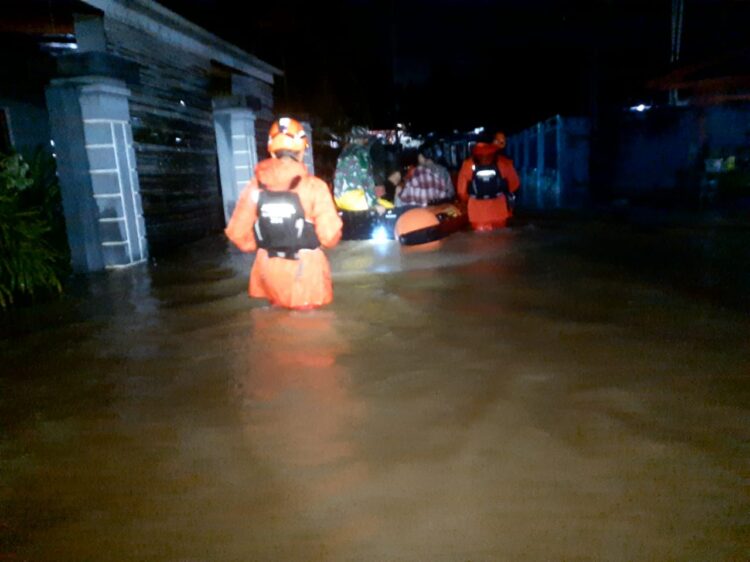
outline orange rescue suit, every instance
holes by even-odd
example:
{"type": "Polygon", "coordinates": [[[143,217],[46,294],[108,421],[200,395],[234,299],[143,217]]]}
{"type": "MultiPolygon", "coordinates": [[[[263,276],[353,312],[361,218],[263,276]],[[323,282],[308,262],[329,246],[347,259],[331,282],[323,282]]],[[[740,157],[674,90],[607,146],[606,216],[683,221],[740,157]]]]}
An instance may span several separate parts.
{"type": "Polygon", "coordinates": [[[258,251],[250,274],[249,293],[251,297],[268,299],[272,304],[297,309],[313,308],[331,303],[333,295],[329,262],[321,248],[310,250],[300,250],[298,259],[288,259],[280,257],[269,257],[268,252],[257,245],[254,228],[257,218],[257,201],[260,193],[259,182],[269,191],[288,191],[297,176],[301,178],[295,189],[305,214],[305,219],[313,223],[315,232],[322,247],[330,248],[335,246],[341,238],[342,223],[327,185],[321,180],[309,174],[303,164],[287,158],[277,159],[272,158],[260,162],[255,170],[255,177],[242,192],[225,232],[229,239],[243,252],[258,251]]]}
{"type": "Polygon", "coordinates": [[[467,204],[468,218],[471,225],[474,229],[487,229],[504,227],[507,220],[512,214],[503,195],[494,199],[476,199],[469,197],[469,185],[472,179],[475,159],[481,163],[488,163],[495,159],[501,176],[506,180],[511,193],[516,192],[520,186],[520,181],[514,167],[511,159],[497,153],[498,148],[494,144],[478,143],[472,151],[472,157],[464,161],[458,175],[457,186],[457,193],[459,200],[467,204]]]}

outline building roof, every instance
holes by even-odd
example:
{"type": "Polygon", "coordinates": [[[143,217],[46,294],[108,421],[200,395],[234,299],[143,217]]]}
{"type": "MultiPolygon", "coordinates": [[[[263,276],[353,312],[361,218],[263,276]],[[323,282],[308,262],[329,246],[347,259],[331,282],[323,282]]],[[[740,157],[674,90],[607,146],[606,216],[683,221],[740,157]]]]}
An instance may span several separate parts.
{"type": "Polygon", "coordinates": [[[720,103],[728,101],[750,101],[750,50],[743,50],[688,64],[682,64],[663,76],[649,82],[648,86],[653,89],[663,91],[678,90],[681,95],[699,103],[720,103]]]}
{"type": "Polygon", "coordinates": [[[125,23],[154,35],[167,42],[208,58],[269,83],[273,83],[273,77],[283,75],[282,71],[213,34],[152,0],[82,0],[83,3],[102,11],[106,16],[125,23]]]}

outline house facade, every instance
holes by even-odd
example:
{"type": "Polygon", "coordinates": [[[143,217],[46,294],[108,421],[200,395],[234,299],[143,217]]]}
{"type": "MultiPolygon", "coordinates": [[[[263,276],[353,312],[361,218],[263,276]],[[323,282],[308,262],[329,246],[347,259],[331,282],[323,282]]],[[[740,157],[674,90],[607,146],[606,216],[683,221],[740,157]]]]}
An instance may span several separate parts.
{"type": "Polygon", "coordinates": [[[0,29],[5,49],[21,43],[32,54],[26,92],[0,86],[0,104],[8,146],[22,152],[36,145],[50,147],[56,159],[74,270],[89,271],[126,267],[145,261],[148,256],[220,230],[232,211],[242,186],[250,179],[258,159],[266,157],[266,135],[274,116],[273,84],[282,71],[214,35],[151,0],[66,0],[52,4],[30,0],[22,11],[11,15],[0,29]]]}

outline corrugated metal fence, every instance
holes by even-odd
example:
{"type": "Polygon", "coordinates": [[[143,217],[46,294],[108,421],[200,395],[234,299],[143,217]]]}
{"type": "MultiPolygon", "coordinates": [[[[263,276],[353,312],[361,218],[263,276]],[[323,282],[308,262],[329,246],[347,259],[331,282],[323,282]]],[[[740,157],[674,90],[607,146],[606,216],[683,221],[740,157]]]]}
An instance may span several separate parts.
{"type": "Polygon", "coordinates": [[[507,152],[512,159],[520,177],[522,188],[519,194],[518,204],[529,209],[551,209],[580,207],[588,201],[589,185],[590,125],[589,119],[578,117],[563,117],[558,115],[509,137],[507,152]]]}

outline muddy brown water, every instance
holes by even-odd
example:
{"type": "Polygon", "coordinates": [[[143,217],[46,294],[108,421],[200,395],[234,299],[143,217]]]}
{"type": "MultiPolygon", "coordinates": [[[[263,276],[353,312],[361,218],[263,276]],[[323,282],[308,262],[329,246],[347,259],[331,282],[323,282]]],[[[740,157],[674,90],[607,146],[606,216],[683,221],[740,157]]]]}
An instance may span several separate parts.
{"type": "Polygon", "coordinates": [[[348,242],[331,251],[335,282],[335,304],[321,311],[302,313],[272,309],[245,297],[249,256],[233,252],[221,237],[203,240],[149,266],[76,280],[64,300],[5,317],[0,386],[0,561],[161,561],[338,560],[371,561],[594,560],[746,560],[750,551],[750,321],[747,231],[635,227],[591,222],[573,225],[533,225],[483,236],[459,232],[434,251],[404,252],[392,243],[348,242]]]}

